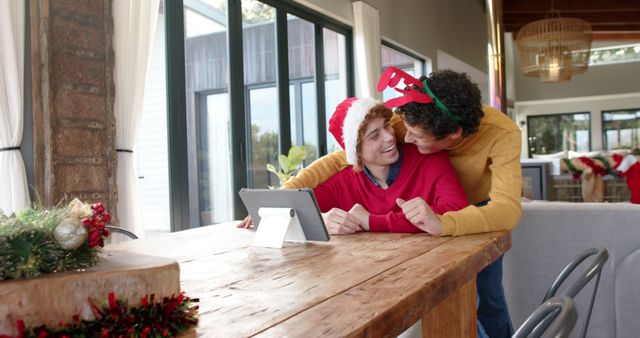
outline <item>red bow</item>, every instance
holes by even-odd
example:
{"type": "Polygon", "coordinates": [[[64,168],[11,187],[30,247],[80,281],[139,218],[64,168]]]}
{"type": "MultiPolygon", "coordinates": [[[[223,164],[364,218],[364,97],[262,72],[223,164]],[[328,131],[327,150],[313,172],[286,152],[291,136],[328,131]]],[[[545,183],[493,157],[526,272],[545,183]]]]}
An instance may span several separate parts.
{"type": "Polygon", "coordinates": [[[414,85],[424,90],[424,85],[417,79],[405,72],[395,67],[387,67],[381,76],[377,85],[377,89],[380,93],[387,87],[392,88],[397,91],[404,94],[404,96],[391,99],[385,102],[384,106],[388,108],[392,108],[404,105],[411,102],[424,103],[429,103],[433,101],[433,99],[425,93],[421,92],[412,85],[414,85]],[[396,88],[402,78],[407,88],[396,88]]]}

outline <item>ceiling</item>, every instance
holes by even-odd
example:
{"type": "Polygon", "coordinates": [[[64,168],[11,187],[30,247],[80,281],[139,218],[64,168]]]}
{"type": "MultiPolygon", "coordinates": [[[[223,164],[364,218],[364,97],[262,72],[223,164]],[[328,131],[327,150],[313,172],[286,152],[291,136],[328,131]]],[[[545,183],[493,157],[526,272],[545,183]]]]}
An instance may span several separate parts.
{"type": "Polygon", "coordinates": [[[515,37],[520,28],[529,23],[537,20],[544,19],[553,2],[553,8],[559,11],[562,17],[580,18],[592,24],[594,40],[627,40],[640,41],[640,0],[544,0],[540,1],[534,0],[503,0],[503,19],[506,32],[513,32],[515,37]]]}

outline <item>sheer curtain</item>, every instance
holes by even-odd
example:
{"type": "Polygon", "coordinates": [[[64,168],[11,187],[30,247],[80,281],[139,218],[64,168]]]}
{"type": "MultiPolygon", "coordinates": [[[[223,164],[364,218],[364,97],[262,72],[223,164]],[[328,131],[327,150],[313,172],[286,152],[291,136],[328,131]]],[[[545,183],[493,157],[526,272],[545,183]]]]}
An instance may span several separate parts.
{"type": "Polygon", "coordinates": [[[0,209],[9,214],[28,206],[30,202],[29,198],[25,167],[19,148],[22,139],[23,123],[24,48],[25,4],[24,0],[13,0],[9,1],[0,1],[0,209]]]}
{"type": "Polygon", "coordinates": [[[376,88],[379,77],[381,73],[381,39],[379,27],[379,14],[377,9],[362,1],[353,1],[354,23],[354,44],[356,71],[356,95],[360,97],[369,97],[381,99],[381,94],[377,92],[376,88]]]}
{"type": "Polygon", "coordinates": [[[228,94],[220,94],[213,96],[209,96],[207,102],[210,121],[208,137],[209,148],[209,183],[210,201],[212,201],[213,213],[212,223],[216,224],[233,220],[233,209],[234,211],[233,198],[234,194],[232,177],[233,177],[230,137],[231,131],[230,111],[228,94]]]}
{"type": "Polygon", "coordinates": [[[117,177],[118,195],[117,211],[120,225],[133,231],[140,236],[144,235],[135,155],[133,151],[137,137],[138,128],[142,114],[142,107],[147,69],[154,37],[159,6],[159,0],[114,0],[113,4],[115,69],[114,76],[116,92],[114,109],[116,122],[117,177]]]}

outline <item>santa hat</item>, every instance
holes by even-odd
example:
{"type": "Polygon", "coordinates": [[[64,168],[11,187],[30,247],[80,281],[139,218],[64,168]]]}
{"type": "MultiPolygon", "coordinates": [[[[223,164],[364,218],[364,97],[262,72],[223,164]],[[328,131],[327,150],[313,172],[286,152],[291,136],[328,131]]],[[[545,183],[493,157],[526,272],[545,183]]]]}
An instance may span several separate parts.
{"type": "Polygon", "coordinates": [[[630,202],[636,204],[640,204],[640,163],[637,158],[637,157],[631,154],[623,158],[619,165],[615,168],[622,176],[626,178],[626,181],[631,193],[630,202]]]}
{"type": "Polygon", "coordinates": [[[348,98],[338,105],[329,122],[329,130],[343,149],[345,150],[347,162],[352,165],[356,165],[358,161],[357,149],[358,141],[358,130],[361,124],[370,110],[370,109],[381,103],[371,98],[348,98]]]}

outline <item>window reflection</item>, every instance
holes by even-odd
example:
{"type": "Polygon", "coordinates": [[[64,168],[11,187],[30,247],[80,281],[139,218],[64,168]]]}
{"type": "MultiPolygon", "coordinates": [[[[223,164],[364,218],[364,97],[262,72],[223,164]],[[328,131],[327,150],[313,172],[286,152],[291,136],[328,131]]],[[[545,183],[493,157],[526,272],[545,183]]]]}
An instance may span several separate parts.
{"type": "Polygon", "coordinates": [[[289,75],[290,83],[293,88],[293,103],[290,108],[292,141],[292,145],[305,146],[307,150],[306,164],[317,158],[318,150],[318,128],[316,102],[316,89],[314,81],[315,69],[314,24],[298,17],[288,14],[288,37],[289,75]]]}
{"type": "Polygon", "coordinates": [[[267,188],[270,186],[276,186],[280,183],[277,178],[269,173],[266,169],[266,163],[277,163],[277,159],[279,152],[278,132],[279,128],[277,93],[276,87],[264,87],[266,88],[249,89],[249,109],[251,132],[250,154],[248,166],[249,170],[249,178],[250,186],[254,188],[267,188]]]}
{"type": "MultiPolygon", "coordinates": [[[[425,61],[413,57],[393,48],[390,48],[383,44],[381,47],[381,62],[382,68],[381,72],[383,72],[387,67],[392,66],[402,70],[414,77],[418,78],[423,75],[422,70],[424,67],[425,61]]],[[[386,88],[382,93],[384,101],[400,96],[400,93],[391,88],[386,88]]],[[[400,80],[400,86],[404,86],[404,80],[400,80]]]]}
{"type": "Polygon", "coordinates": [[[634,109],[630,110],[610,111],[604,111],[602,115],[603,133],[603,148],[608,150],[615,149],[629,149],[638,148],[640,145],[640,109],[634,109]]]}
{"type": "Polygon", "coordinates": [[[277,68],[275,10],[274,8],[255,0],[242,0],[243,24],[243,42],[245,85],[247,92],[245,99],[248,119],[248,132],[249,136],[247,162],[248,186],[254,188],[265,188],[279,185],[278,179],[266,170],[266,163],[276,164],[279,151],[279,108],[278,93],[275,81],[277,68]]]}
{"type": "Polygon", "coordinates": [[[589,113],[569,113],[564,114],[537,116],[528,116],[528,142],[530,155],[552,154],[563,151],[570,151],[585,152],[590,150],[590,117],[589,113]]]}

